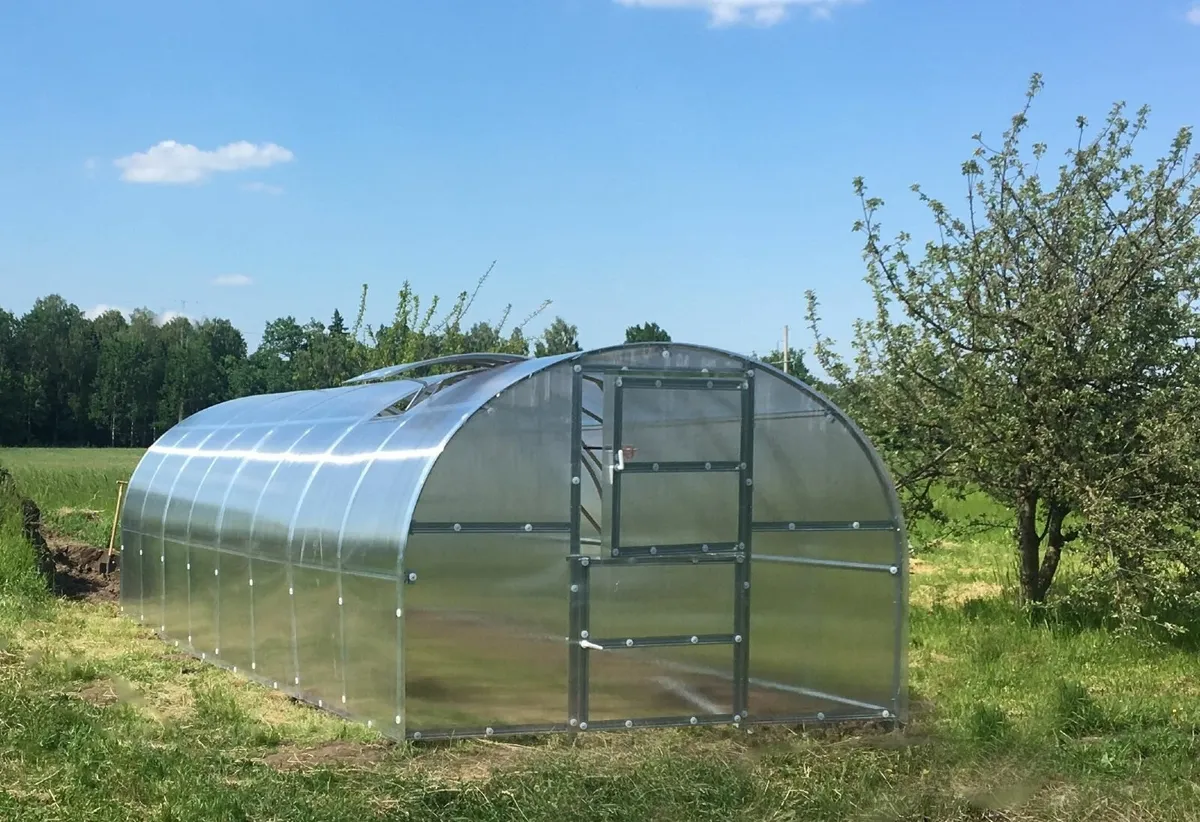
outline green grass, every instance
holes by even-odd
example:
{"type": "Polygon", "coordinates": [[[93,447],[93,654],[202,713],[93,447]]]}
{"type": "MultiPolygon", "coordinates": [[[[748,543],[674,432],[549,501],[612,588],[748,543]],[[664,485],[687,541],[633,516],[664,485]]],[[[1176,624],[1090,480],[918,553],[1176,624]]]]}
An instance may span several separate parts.
{"type": "MultiPolygon", "coordinates": [[[[1076,626],[1031,624],[1011,603],[1011,550],[998,536],[924,551],[913,564],[910,669],[914,719],[903,731],[681,730],[503,742],[476,741],[412,747],[381,744],[364,728],[302,706],[223,671],[179,656],[107,605],[45,601],[9,579],[29,558],[10,528],[0,537],[0,820],[333,820],[422,819],[495,820],[632,819],[861,820],[1200,819],[1200,660],[1184,650],[1076,626]]],[[[53,524],[79,537],[106,540],[117,481],[133,468],[137,452],[0,452],[0,460],[45,509],[100,509],[100,522],[63,513],[53,524]]]]}

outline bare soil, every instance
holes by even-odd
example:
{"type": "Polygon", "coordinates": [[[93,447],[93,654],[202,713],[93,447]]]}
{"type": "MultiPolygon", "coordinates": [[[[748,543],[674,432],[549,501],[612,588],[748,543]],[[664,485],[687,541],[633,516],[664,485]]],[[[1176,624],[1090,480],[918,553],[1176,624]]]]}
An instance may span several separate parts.
{"type": "Polygon", "coordinates": [[[68,599],[111,602],[119,601],[120,589],[119,554],[114,553],[109,559],[107,550],[67,537],[47,531],[45,535],[50,556],[54,563],[54,590],[56,594],[68,599]]]}

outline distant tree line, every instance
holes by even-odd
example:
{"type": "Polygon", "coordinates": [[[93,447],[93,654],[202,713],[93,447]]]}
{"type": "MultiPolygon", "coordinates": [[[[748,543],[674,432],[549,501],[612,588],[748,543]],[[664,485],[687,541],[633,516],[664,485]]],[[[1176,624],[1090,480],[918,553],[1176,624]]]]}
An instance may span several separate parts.
{"type": "MultiPolygon", "coordinates": [[[[326,322],[284,316],[266,323],[259,346],[250,353],[243,333],[226,319],[175,317],[164,322],[146,308],[128,315],[114,309],[89,319],[78,306],[55,294],[40,299],[20,318],[0,306],[0,446],[147,446],[172,425],[201,409],[232,398],[254,394],[329,387],[374,368],[463,352],[500,352],[542,356],[581,350],[577,327],[556,316],[536,338],[526,337],[526,328],[550,303],[543,303],[520,322],[508,326],[511,305],[497,322],[465,322],[465,316],[487,273],[470,295],[466,291],[439,317],[437,297],[424,306],[407,282],[400,290],[392,321],[374,327],[364,322],[367,290],[364,286],[357,317],[351,326],[337,309],[326,322]]],[[[628,327],[626,341],[670,341],[670,335],[654,322],[628,327]]]]}

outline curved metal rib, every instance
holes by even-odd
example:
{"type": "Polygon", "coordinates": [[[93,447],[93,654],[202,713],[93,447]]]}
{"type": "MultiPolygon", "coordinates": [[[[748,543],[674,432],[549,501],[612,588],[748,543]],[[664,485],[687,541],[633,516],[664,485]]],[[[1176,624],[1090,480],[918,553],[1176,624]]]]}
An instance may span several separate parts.
{"type": "Polygon", "coordinates": [[[467,353],[442,356],[422,361],[385,367],[361,374],[345,381],[341,385],[349,385],[384,380],[403,374],[421,369],[443,365],[463,365],[490,368],[522,361],[528,359],[525,355],[497,353],[467,353]]]}

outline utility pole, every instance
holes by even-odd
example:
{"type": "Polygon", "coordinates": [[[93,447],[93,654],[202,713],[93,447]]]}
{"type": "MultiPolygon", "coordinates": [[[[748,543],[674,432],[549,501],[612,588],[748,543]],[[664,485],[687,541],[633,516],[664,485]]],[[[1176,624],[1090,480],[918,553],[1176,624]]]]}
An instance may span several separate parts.
{"type": "Polygon", "coordinates": [[[790,374],[790,359],[789,336],[789,330],[787,325],[785,325],[783,331],[783,369],[786,374],[790,374]]]}

